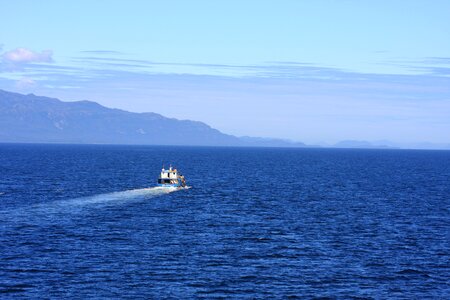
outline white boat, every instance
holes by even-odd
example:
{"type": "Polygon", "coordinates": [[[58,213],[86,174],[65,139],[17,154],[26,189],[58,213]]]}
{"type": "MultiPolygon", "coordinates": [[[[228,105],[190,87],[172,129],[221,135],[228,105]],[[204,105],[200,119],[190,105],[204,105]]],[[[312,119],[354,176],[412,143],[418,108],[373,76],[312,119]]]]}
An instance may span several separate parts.
{"type": "Polygon", "coordinates": [[[168,187],[185,188],[186,186],[186,181],[184,176],[175,168],[170,167],[169,169],[164,169],[164,166],[161,171],[160,175],[158,179],[158,186],[163,187],[168,187]]]}

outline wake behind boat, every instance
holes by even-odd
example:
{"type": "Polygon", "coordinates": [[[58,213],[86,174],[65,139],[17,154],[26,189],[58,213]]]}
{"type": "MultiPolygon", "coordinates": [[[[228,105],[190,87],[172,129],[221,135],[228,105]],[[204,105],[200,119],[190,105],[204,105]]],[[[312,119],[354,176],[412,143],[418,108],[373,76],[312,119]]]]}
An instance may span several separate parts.
{"type": "Polygon", "coordinates": [[[160,175],[158,179],[158,186],[163,187],[168,187],[183,188],[187,187],[185,177],[175,168],[170,167],[167,171],[163,166],[160,175]]]}

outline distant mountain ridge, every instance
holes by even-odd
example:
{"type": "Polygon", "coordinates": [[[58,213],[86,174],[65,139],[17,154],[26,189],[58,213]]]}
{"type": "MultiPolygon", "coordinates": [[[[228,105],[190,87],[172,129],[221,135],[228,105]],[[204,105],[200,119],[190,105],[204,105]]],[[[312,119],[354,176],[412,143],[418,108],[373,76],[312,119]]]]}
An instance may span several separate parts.
{"type": "Polygon", "coordinates": [[[297,147],[305,147],[305,144],[276,139],[269,139],[245,137],[241,138],[223,133],[202,122],[168,118],[156,113],[134,113],[118,109],[107,108],[95,102],[87,101],[65,102],[55,98],[44,97],[31,94],[26,95],[0,90],[0,142],[67,143],[124,144],[173,145],[233,146],[297,147]]]}
{"type": "Polygon", "coordinates": [[[332,146],[335,148],[351,148],[372,149],[392,149],[399,148],[394,146],[393,146],[388,143],[380,143],[364,141],[354,140],[345,140],[337,143],[332,146]]]}
{"type": "Polygon", "coordinates": [[[429,143],[425,142],[419,143],[401,143],[403,144],[392,142],[387,140],[373,141],[373,142],[358,140],[345,140],[337,143],[329,147],[335,148],[370,149],[411,149],[424,150],[428,149],[441,150],[450,150],[450,144],[440,143],[429,143]]]}
{"type": "Polygon", "coordinates": [[[58,99],[30,94],[26,95],[0,90],[0,142],[21,143],[66,143],[89,144],[127,144],[160,145],[224,146],[257,147],[317,147],[375,149],[450,149],[450,144],[419,143],[399,144],[384,140],[372,142],[356,140],[345,140],[332,145],[313,146],[282,139],[251,137],[238,137],[223,133],[202,122],[169,118],[153,112],[135,113],[106,107],[91,101],[64,102],[58,99]]]}

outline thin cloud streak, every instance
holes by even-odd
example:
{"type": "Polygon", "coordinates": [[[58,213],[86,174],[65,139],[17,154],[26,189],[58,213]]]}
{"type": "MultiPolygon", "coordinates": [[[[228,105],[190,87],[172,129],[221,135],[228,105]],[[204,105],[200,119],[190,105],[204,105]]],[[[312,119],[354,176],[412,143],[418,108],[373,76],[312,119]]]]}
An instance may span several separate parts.
{"type": "Polygon", "coordinates": [[[201,63],[185,63],[163,62],[157,62],[145,60],[109,57],[88,56],[71,58],[73,62],[94,66],[112,66],[126,68],[151,68],[150,72],[214,75],[220,75],[241,77],[244,76],[267,77],[298,78],[320,78],[332,80],[337,80],[350,77],[365,80],[376,75],[382,76],[387,75],[417,75],[430,74],[438,76],[447,76],[450,68],[442,67],[446,58],[432,59],[428,59],[430,65],[424,65],[426,61],[405,62],[393,61],[385,64],[403,68],[407,73],[394,74],[370,73],[357,72],[338,68],[314,65],[310,63],[283,61],[274,62],[258,65],[207,64],[201,63]]]}
{"type": "Polygon", "coordinates": [[[118,51],[108,50],[86,50],[84,51],[79,51],[82,53],[94,54],[101,55],[125,55],[126,53],[118,51]]]}

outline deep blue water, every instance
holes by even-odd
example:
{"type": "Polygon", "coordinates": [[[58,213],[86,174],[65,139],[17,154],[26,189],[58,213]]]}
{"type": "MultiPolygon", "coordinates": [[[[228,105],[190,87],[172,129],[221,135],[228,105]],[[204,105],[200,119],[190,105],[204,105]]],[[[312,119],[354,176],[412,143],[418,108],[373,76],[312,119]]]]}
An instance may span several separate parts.
{"type": "Polygon", "coordinates": [[[75,145],[25,145],[3,144],[0,148],[0,298],[168,298],[214,297],[247,298],[325,297],[336,298],[450,298],[450,151],[299,149],[276,149],[75,145]],[[166,193],[153,189],[162,162],[171,163],[183,171],[192,189],[166,193]]]}

